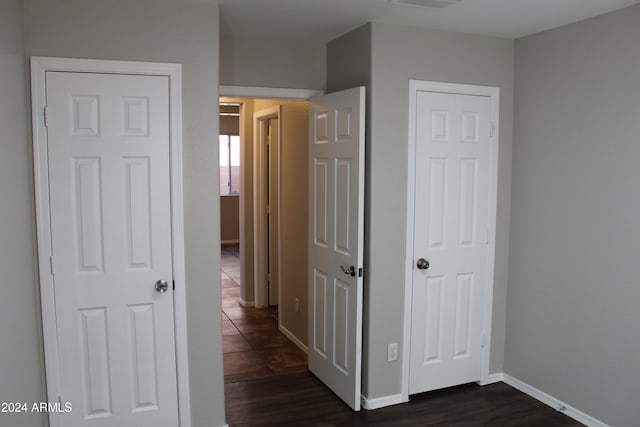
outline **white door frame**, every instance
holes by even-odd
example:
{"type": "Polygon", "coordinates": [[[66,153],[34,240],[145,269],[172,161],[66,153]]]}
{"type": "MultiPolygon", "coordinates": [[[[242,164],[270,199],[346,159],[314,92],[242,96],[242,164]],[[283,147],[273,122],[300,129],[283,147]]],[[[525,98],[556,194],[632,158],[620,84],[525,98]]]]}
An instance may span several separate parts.
{"type": "Polygon", "coordinates": [[[270,119],[278,119],[278,137],[276,141],[271,141],[270,155],[275,156],[278,167],[276,171],[276,180],[275,184],[276,200],[275,209],[271,209],[271,213],[275,213],[276,228],[277,234],[269,238],[275,238],[277,243],[276,260],[277,265],[276,272],[270,278],[270,285],[278,287],[278,307],[281,299],[280,282],[282,240],[281,201],[281,166],[282,108],[280,104],[254,113],[253,120],[254,135],[253,139],[254,155],[253,169],[254,233],[254,295],[256,307],[265,307],[269,306],[267,279],[266,281],[267,264],[264,255],[270,251],[267,235],[268,225],[266,219],[266,194],[268,190],[264,184],[266,177],[267,169],[265,165],[267,160],[264,131],[270,119]]]}
{"type": "MultiPolygon", "coordinates": [[[[49,402],[57,402],[60,392],[58,345],[53,284],[51,242],[47,133],[45,125],[46,85],[46,71],[166,76],[169,80],[170,132],[170,163],[172,244],[173,272],[176,288],[174,294],[175,335],[178,394],[178,414],[181,427],[191,427],[190,409],[186,307],[184,245],[182,149],[182,76],[180,64],[37,57],[31,57],[32,115],[34,170],[39,277],[43,330],[47,394],[49,402]]],[[[62,415],[51,411],[49,415],[50,427],[62,426],[62,415]]]]}
{"type": "Polygon", "coordinates": [[[311,98],[324,94],[324,92],[320,90],[310,89],[297,89],[285,88],[265,87],[239,86],[219,85],[219,97],[238,98],[271,99],[296,100],[308,100],[311,98]]]}
{"type": "Polygon", "coordinates": [[[402,364],[403,364],[402,385],[402,401],[409,401],[410,352],[411,330],[412,292],[414,262],[413,258],[414,244],[415,198],[415,169],[416,134],[417,94],[421,91],[468,95],[485,96],[489,97],[491,101],[491,117],[493,133],[490,139],[490,160],[489,171],[490,175],[489,190],[489,236],[486,283],[484,307],[483,342],[480,385],[489,384],[489,368],[491,349],[492,311],[494,280],[497,191],[499,132],[499,101],[500,93],[499,88],[493,87],[415,80],[409,80],[409,118],[407,176],[407,213],[405,275],[405,288],[402,364]]]}

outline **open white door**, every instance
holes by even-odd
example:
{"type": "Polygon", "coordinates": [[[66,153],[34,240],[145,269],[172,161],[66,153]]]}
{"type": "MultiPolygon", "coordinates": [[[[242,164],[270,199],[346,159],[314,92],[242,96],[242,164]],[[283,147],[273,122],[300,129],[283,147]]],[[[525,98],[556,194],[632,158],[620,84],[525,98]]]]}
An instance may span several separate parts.
{"type": "Polygon", "coordinates": [[[361,387],[363,276],[364,196],[364,153],[365,87],[358,87],[312,99],[310,104],[309,185],[309,369],[355,411],[360,409],[361,387]]]}

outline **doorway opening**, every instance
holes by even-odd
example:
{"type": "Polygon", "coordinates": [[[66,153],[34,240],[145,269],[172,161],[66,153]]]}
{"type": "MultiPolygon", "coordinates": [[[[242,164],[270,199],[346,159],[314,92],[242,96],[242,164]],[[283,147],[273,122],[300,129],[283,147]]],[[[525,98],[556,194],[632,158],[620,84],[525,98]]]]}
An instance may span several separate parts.
{"type": "Polygon", "coordinates": [[[306,348],[307,334],[306,288],[307,262],[307,175],[308,101],[288,99],[220,98],[220,157],[222,306],[225,385],[232,386],[248,381],[306,372],[307,368],[306,348]],[[288,266],[286,271],[280,269],[284,262],[288,266]]]}
{"type": "MultiPolygon", "coordinates": [[[[240,335],[234,338],[226,338],[245,350],[225,350],[225,383],[229,421],[244,423],[252,397],[264,399],[252,391],[261,384],[272,390],[280,386],[285,394],[297,388],[291,384],[305,376],[325,390],[323,383],[354,410],[360,409],[361,324],[363,270],[362,266],[364,131],[364,88],[358,87],[315,98],[312,102],[224,98],[222,102],[240,102],[240,134],[253,135],[253,146],[241,143],[240,238],[239,257],[241,262],[238,307],[231,307],[225,302],[224,335],[240,335]],[[292,341],[286,345],[298,351],[307,349],[306,342],[313,343],[314,358],[309,358],[307,369],[305,350],[302,365],[286,355],[271,353],[264,341],[252,344],[252,334],[274,330],[292,341]],[[269,319],[268,287],[261,284],[274,281],[273,268],[264,266],[274,253],[264,256],[270,246],[264,242],[277,242],[277,271],[278,299],[277,320],[269,319]],[[252,371],[237,379],[231,376],[232,363],[252,371]],[[319,246],[330,249],[318,257],[313,251],[319,246]],[[316,355],[324,356],[334,362],[320,361],[316,355]],[[274,217],[276,228],[265,225],[274,217]],[[253,121],[248,120],[251,106],[253,110],[253,121]],[[238,421],[232,414],[240,414],[244,418],[238,421]],[[276,189],[277,198],[266,186],[276,189]],[[253,278],[253,287],[246,284],[253,278]],[[248,163],[246,156],[254,156],[248,163]],[[246,258],[253,255],[253,263],[246,258]],[[246,273],[253,266],[253,274],[246,273]],[[246,190],[253,183],[252,191],[246,190]]],[[[253,88],[224,87],[221,92],[241,90],[253,88]]],[[[280,341],[269,336],[268,341],[280,341]]]]}

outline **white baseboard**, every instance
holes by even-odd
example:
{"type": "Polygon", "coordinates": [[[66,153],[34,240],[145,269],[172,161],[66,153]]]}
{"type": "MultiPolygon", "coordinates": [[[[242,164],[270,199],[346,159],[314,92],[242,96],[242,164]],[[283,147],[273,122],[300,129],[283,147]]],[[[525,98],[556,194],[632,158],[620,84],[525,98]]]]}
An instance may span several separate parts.
{"type": "Polygon", "coordinates": [[[573,407],[522,381],[507,374],[501,374],[505,383],[532,397],[562,413],[580,422],[589,427],[609,427],[608,425],[573,407]]]}
{"type": "Polygon", "coordinates": [[[499,382],[503,382],[504,380],[504,374],[502,373],[492,373],[494,374],[489,374],[489,375],[486,380],[487,381],[481,381],[480,384],[481,386],[493,384],[499,382]]]}
{"type": "Polygon", "coordinates": [[[251,307],[255,307],[255,302],[251,301],[248,302],[243,300],[241,297],[239,302],[241,306],[246,308],[251,307]]]}
{"type": "Polygon", "coordinates": [[[403,399],[401,393],[396,395],[391,395],[377,398],[369,399],[364,396],[361,396],[362,405],[364,409],[373,410],[393,405],[394,405],[406,402],[403,399]]]}
{"type": "Polygon", "coordinates": [[[290,331],[283,325],[279,323],[279,330],[290,340],[298,347],[303,351],[308,354],[308,346],[306,345],[301,341],[290,331]]]}

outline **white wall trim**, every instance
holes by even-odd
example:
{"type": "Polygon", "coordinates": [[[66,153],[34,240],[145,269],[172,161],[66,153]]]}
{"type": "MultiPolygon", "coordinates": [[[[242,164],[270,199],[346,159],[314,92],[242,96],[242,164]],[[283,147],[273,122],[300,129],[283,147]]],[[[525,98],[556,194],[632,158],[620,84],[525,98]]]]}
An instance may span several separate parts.
{"type": "Polygon", "coordinates": [[[385,407],[403,403],[407,402],[409,400],[404,400],[402,394],[396,394],[382,397],[369,399],[363,395],[361,396],[362,406],[365,409],[369,410],[373,410],[385,407]]]}
{"type": "Polygon", "coordinates": [[[246,308],[255,307],[255,303],[252,301],[246,301],[241,298],[240,297],[240,302],[239,302],[241,306],[246,308]]]}
{"type": "Polygon", "coordinates": [[[566,415],[584,424],[589,427],[610,427],[607,424],[577,409],[554,397],[522,381],[507,374],[502,374],[505,383],[545,404],[566,415]]]}
{"type": "Polygon", "coordinates": [[[469,85],[417,80],[409,80],[409,119],[407,171],[407,216],[406,227],[404,306],[402,363],[402,378],[401,393],[404,400],[408,401],[409,391],[410,363],[411,319],[413,272],[414,266],[413,254],[414,238],[415,182],[415,153],[417,93],[421,91],[486,96],[491,99],[491,120],[494,126],[494,132],[490,140],[491,145],[490,152],[489,215],[489,241],[486,283],[483,320],[484,342],[482,358],[480,384],[488,384],[491,347],[493,291],[495,285],[494,280],[495,246],[497,201],[498,163],[499,131],[499,112],[500,88],[494,87],[469,85]]]}
{"type": "Polygon", "coordinates": [[[219,88],[219,97],[240,98],[252,98],[275,99],[307,100],[323,94],[322,90],[306,89],[276,88],[266,87],[238,86],[231,86],[221,85],[219,88]]]}
{"type": "MultiPolygon", "coordinates": [[[[56,402],[60,389],[59,365],[53,279],[49,265],[51,253],[51,241],[47,143],[47,132],[44,123],[44,107],[46,103],[46,71],[152,75],[169,77],[170,117],[170,136],[172,239],[173,274],[176,285],[174,304],[179,423],[183,427],[191,427],[186,307],[186,283],[184,257],[183,177],[182,168],[182,73],[180,64],[38,57],[31,57],[32,115],[34,162],[34,179],[36,199],[36,216],[39,276],[45,357],[47,395],[50,402],[56,402]]],[[[50,427],[62,426],[62,415],[53,412],[49,414],[50,427]]]]}
{"type": "Polygon", "coordinates": [[[504,381],[504,374],[502,373],[492,373],[494,374],[489,374],[485,382],[479,382],[479,385],[484,386],[484,385],[488,385],[504,381]]]}
{"type": "Polygon", "coordinates": [[[300,340],[290,331],[282,324],[279,319],[279,330],[290,340],[298,347],[307,354],[308,354],[308,346],[305,344],[300,340]]]}

